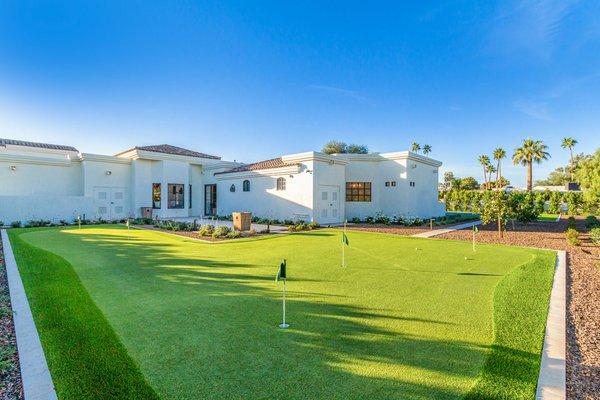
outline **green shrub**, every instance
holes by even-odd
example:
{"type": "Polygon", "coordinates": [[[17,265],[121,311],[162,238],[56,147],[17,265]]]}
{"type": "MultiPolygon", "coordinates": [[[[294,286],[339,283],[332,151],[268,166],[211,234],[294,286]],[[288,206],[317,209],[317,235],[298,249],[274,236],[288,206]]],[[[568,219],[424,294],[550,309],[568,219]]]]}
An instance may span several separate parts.
{"type": "Polygon", "coordinates": [[[4,226],[4,222],[2,221],[0,221],[0,227],[4,226]]]}
{"type": "Polygon", "coordinates": [[[568,228],[565,233],[568,243],[573,246],[578,246],[582,243],[581,242],[579,238],[579,233],[576,229],[572,228],[568,228]]]}
{"type": "Polygon", "coordinates": [[[596,227],[592,229],[591,229],[589,233],[591,241],[596,245],[600,245],[600,227],[596,227]]]}
{"type": "Polygon", "coordinates": [[[359,223],[361,222],[360,218],[356,217],[354,217],[348,222],[355,223],[359,223]]]}
{"type": "Polygon", "coordinates": [[[586,227],[589,229],[600,227],[600,222],[597,217],[593,215],[590,215],[586,217],[586,227]]]}
{"type": "Polygon", "coordinates": [[[236,230],[231,230],[224,236],[231,239],[238,238],[242,237],[242,233],[236,230]]]}
{"type": "Polygon", "coordinates": [[[212,236],[213,233],[215,229],[213,225],[208,224],[206,225],[202,225],[198,232],[200,236],[212,236]]]}
{"type": "Polygon", "coordinates": [[[41,220],[29,220],[26,224],[25,226],[28,227],[42,227],[49,226],[51,225],[51,221],[47,220],[39,219],[41,220]]]}
{"type": "Polygon", "coordinates": [[[576,222],[575,218],[571,216],[571,217],[568,218],[567,227],[570,229],[575,229],[576,227],[576,222]]]}
{"type": "Polygon", "coordinates": [[[298,224],[296,224],[295,227],[295,231],[302,231],[306,229],[306,225],[302,223],[298,224]]]}
{"type": "Polygon", "coordinates": [[[308,224],[307,227],[310,230],[316,229],[320,227],[320,225],[316,222],[312,222],[308,224]]]}
{"type": "Polygon", "coordinates": [[[213,234],[212,232],[212,237],[214,238],[218,238],[226,236],[231,230],[229,227],[225,226],[219,226],[215,228],[213,234]]]}

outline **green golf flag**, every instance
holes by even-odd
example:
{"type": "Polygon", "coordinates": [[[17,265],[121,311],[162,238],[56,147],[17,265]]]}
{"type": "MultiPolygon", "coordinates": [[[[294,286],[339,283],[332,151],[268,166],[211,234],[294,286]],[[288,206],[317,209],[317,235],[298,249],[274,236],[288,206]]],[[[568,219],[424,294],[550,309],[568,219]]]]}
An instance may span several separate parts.
{"type": "Polygon", "coordinates": [[[342,241],[345,245],[349,245],[349,240],[346,234],[344,232],[342,235],[342,241]]]}
{"type": "Polygon", "coordinates": [[[286,260],[284,259],[282,263],[281,263],[275,280],[276,282],[282,279],[284,280],[287,278],[286,275],[286,260]]]}
{"type": "Polygon", "coordinates": [[[128,227],[130,227],[130,222],[128,218],[126,221],[126,227],[130,228],[128,227]]]}

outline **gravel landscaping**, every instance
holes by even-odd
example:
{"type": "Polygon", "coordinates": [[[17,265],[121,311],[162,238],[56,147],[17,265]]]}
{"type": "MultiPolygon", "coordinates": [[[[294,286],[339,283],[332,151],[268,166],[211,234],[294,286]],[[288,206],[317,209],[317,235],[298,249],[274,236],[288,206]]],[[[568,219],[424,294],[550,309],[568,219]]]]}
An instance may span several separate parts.
{"type": "MultiPolygon", "coordinates": [[[[582,246],[572,246],[567,243],[564,232],[567,228],[567,220],[556,222],[535,222],[527,225],[515,224],[515,228],[509,223],[503,239],[499,238],[494,226],[481,226],[477,235],[477,242],[493,243],[548,248],[558,250],[566,250],[568,255],[567,280],[567,398],[572,399],[600,399],[600,248],[592,244],[585,233],[581,234],[582,246]]],[[[460,230],[435,237],[444,239],[471,240],[472,236],[471,230],[460,230]]],[[[576,222],[577,228],[581,233],[586,231],[584,220],[579,217],[576,222]]]]}
{"type": "MultiPolygon", "coordinates": [[[[409,236],[421,233],[432,231],[428,225],[420,226],[385,225],[385,224],[354,223],[346,225],[347,230],[357,230],[369,232],[389,233],[409,236]]],[[[433,230],[437,230],[450,228],[453,226],[463,224],[470,221],[462,221],[455,224],[433,226],[433,230]]]]}
{"type": "Polygon", "coordinates": [[[22,385],[19,368],[18,354],[16,350],[16,341],[13,324],[7,278],[3,257],[2,244],[0,241],[0,400],[23,400],[22,385]]]}

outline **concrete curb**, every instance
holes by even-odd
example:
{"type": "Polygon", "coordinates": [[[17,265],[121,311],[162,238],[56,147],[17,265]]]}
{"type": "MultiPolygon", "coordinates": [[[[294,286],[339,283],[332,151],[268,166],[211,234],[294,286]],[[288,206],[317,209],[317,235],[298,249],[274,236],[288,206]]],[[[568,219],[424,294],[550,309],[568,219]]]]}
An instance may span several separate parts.
{"type": "Polygon", "coordinates": [[[7,232],[3,229],[1,235],[12,307],[15,332],[20,363],[20,370],[23,384],[24,400],[56,400],[57,397],[38,334],[19,273],[7,232]]]}
{"type": "Polygon", "coordinates": [[[551,295],[543,349],[536,398],[540,400],[562,400],[566,398],[566,261],[566,251],[558,251],[553,285],[551,295]]]}
{"type": "Polygon", "coordinates": [[[411,237],[428,238],[440,235],[454,231],[472,227],[481,224],[480,220],[475,221],[462,224],[453,226],[448,228],[434,230],[413,235],[411,237]]]}

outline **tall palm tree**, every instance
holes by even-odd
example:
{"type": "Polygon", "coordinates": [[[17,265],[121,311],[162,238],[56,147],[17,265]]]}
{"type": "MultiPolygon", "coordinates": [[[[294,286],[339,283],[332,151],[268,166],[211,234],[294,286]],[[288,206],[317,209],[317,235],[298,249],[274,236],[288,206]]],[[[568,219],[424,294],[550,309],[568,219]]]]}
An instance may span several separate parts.
{"type": "Polygon", "coordinates": [[[520,164],[527,167],[527,190],[532,192],[532,167],[534,162],[539,164],[544,160],[550,159],[550,154],[547,152],[548,148],[542,141],[529,139],[525,139],[521,147],[515,149],[512,159],[513,164],[516,165],[520,164]]]}
{"type": "Polygon", "coordinates": [[[501,187],[502,176],[501,167],[501,160],[505,158],[506,156],[506,152],[504,149],[500,148],[496,148],[493,152],[493,158],[497,161],[496,172],[496,187],[499,188],[501,187]]]}
{"type": "Polygon", "coordinates": [[[490,160],[488,156],[486,155],[482,155],[478,157],[478,162],[482,165],[484,178],[485,188],[487,189],[489,188],[488,181],[487,177],[488,167],[490,164],[490,160]]]}
{"type": "Polygon", "coordinates": [[[573,151],[572,150],[574,146],[578,143],[577,140],[571,137],[564,137],[561,143],[561,147],[565,149],[568,148],[570,152],[570,168],[571,181],[573,181],[574,163],[573,151]]]}
{"type": "Polygon", "coordinates": [[[421,150],[421,146],[418,143],[414,142],[413,141],[411,148],[412,151],[414,152],[418,152],[421,150]]]}
{"type": "Polygon", "coordinates": [[[423,147],[423,154],[427,155],[428,154],[431,152],[432,148],[430,145],[426,144],[423,147]]]}
{"type": "Polygon", "coordinates": [[[487,188],[490,189],[492,185],[492,181],[491,180],[492,174],[497,172],[497,170],[491,163],[487,165],[488,179],[488,183],[490,187],[487,188]]]}

